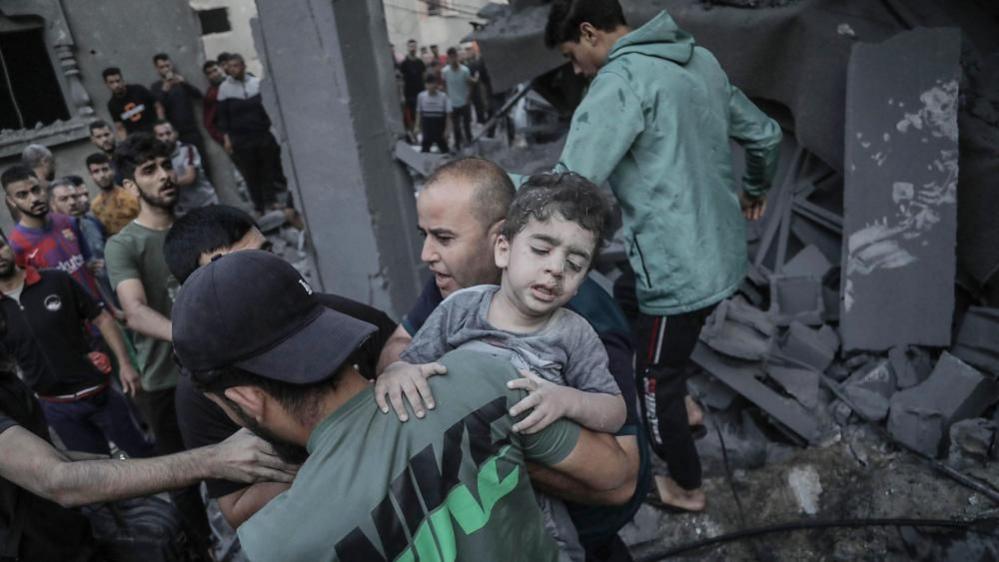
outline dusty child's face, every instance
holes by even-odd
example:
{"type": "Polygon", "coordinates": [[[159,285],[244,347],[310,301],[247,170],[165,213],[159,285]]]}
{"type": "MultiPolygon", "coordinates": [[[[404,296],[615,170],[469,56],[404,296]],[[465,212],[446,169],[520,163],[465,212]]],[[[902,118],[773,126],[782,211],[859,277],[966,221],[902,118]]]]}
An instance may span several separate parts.
{"type": "Polygon", "coordinates": [[[585,278],[592,260],[597,241],[594,233],[581,227],[578,223],[567,220],[558,213],[554,213],[549,219],[543,222],[532,218],[525,227],[510,240],[500,235],[495,248],[495,264],[503,270],[501,285],[525,313],[540,315],[547,314],[564,305],[574,297],[585,278]]]}

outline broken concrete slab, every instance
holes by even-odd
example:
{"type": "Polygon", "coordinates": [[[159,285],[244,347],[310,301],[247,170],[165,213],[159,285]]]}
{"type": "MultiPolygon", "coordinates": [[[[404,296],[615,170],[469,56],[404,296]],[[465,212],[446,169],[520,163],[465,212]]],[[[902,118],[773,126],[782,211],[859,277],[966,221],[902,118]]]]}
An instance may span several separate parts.
{"type": "Polygon", "coordinates": [[[950,342],[954,295],[958,160],[957,108],[961,33],[957,28],[936,28],[905,31],[879,44],[854,43],[847,74],[847,110],[845,135],[843,296],[840,320],[844,349],[886,350],[902,343],[946,347],[950,342]]]}
{"type": "Polygon", "coordinates": [[[888,357],[892,370],[895,374],[897,387],[901,390],[917,385],[926,380],[932,371],[933,364],[929,353],[919,347],[903,346],[897,346],[890,349],[888,357]]]}
{"type": "Polygon", "coordinates": [[[833,361],[836,351],[836,346],[831,344],[828,331],[824,332],[810,328],[800,322],[794,321],[790,325],[780,344],[780,354],[788,358],[811,366],[820,372],[824,372],[833,361]]]}
{"type": "Polygon", "coordinates": [[[434,170],[445,162],[450,159],[449,155],[429,153],[423,153],[403,140],[398,140],[395,145],[394,152],[394,157],[422,176],[426,177],[433,173],[434,170]]]}
{"type": "Polygon", "coordinates": [[[972,365],[993,374],[999,375],[999,309],[982,307],[970,307],[965,314],[960,327],[957,332],[951,353],[972,365]]]}
{"type": "Polygon", "coordinates": [[[758,406],[769,415],[806,441],[812,442],[818,434],[818,424],[815,418],[794,400],[780,395],[757,380],[756,376],[761,374],[757,366],[734,360],[714,351],[702,342],[698,342],[691,359],[713,376],[758,406]]]}
{"type": "Polygon", "coordinates": [[[701,402],[713,410],[727,410],[732,406],[737,394],[727,386],[704,373],[700,373],[689,378],[687,382],[694,396],[701,402]]]}
{"type": "Polygon", "coordinates": [[[812,370],[774,365],[767,365],[767,375],[782,388],[804,406],[810,410],[816,408],[819,402],[819,375],[812,370]]]}
{"type": "Polygon", "coordinates": [[[793,321],[798,321],[807,325],[817,326],[823,323],[824,308],[823,289],[821,277],[799,276],[791,276],[780,274],[772,276],[771,285],[771,307],[769,312],[779,326],[787,326],[793,321]]]}
{"type": "Polygon", "coordinates": [[[808,245],[785,264],[783,270],[783,274],[788,276],[811,277],[822,279],[832,269],[832,265],[819,248],[815,245],[808,245]]]}
{"type": "Polygon", "coordinates": [[[844,390],[850,387],[861,388],[875,393],[886,399],[890,398],[896,391],[896,376],[887,360],[883,360],[868,365],[854,372],[844,383],[844,390]]]}
{"type": "Polygon", "coordinates": [[[974,368],[945,351],[928,379],[921,384],[894,394],[891,399],[890,412],[887,429],[897,440],[914,449],[934,457],[939,456],[949,428],[952,423],[979,415],[999,398],[999,386],[993,378],[982,374],[974,368]]]}
{"type": "Polygon", "coordinates": [[[771,318],[764,312],[752,306],[739,296],[721,302],[716,308],[706,322],[700,334],[700,340],[715,350],[728,356],[748,360],[761,360],[769,355],[777,330],[771,318]]]}
{"type": "Polygon", "coordinates": [[[862,419],[879,422],[885,419],[888,415],[890,404],[889,399],[875,392],[862,387],[852,386],[850,387],[844,387],[843,391],[854,407],[856,412],[862,419]]]}
{"type": "Polygon", "coordinates": [[[976,466],[980,466],[999,456],[999,447],[997,447],[997,426],[993,421],[982,418],[974,418],[954,423],[949,430],[950,444],[947,463],[959,469],[964,469],[976,466]]]}
{"type": "Polygon", "coordinates": [[[798,240],[805,245],[814,245],[835,264],[840,263],[842,254],[842,235],[829,229],[824,225],[816,221],[812,217],[803,215],[794,215],[791,222],[791,231],[798,240]]]}

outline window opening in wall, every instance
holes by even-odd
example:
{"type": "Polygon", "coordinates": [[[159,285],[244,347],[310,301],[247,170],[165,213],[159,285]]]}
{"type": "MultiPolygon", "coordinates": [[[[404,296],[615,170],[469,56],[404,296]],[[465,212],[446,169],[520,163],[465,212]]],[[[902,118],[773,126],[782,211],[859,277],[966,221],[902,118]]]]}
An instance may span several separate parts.
{"type": "Polygon", "coordinates": [[[427,6],[427,11],[428,15],[433,16],[437,16],[441,15],[443,4],[443,0],[424,0],[427,6]]]}
{"type": "Polygon", "coordinates": [[[197,12],[201,25],[203,36],[231,31],[231,25],[226,7],[203,10],[198,10],[197,12]]]}
{"type": "Polygon", "coordinates": [[[0,32],[0,129],[32,129],[39,123],[47,125],[59,120],[69,119],[70,115],[55,74],[44,39],[43,28],[0,32]]]}

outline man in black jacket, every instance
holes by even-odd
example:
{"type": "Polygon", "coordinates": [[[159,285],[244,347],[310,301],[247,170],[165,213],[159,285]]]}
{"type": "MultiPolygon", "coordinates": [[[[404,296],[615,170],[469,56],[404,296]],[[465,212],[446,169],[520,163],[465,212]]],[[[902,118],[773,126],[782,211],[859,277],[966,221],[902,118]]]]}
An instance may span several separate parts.
{"type": "Polygon", "coordinates": [[[246,182],[255,209],[262,214],[276,206],[276,190],[277,168],[280,164],[280,148],[270,131],[271,121],[263,106],[260,91],[260,79],[246,72],[245,63],[241,55],[232,54],[226,64],[228,76],[218,89],[217,102],[216,125],[224,136],[224,148],[231,156],[246,182]]]}

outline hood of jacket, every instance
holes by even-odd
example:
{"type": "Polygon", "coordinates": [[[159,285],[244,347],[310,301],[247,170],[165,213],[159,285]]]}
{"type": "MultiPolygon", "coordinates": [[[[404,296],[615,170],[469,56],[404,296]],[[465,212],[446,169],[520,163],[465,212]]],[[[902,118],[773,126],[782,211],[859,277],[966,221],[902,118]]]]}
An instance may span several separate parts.
{"type": "Polygon", "coordinates": [[[641,27],[620,38],[612,48],[608,56],[608,63],[627,54],[635,53],[664,59],[682,65],[687,64],[692,57],[695,45],[693,37],[685,31],[679,28],[667,12],[665,10],[641,27]]]}

